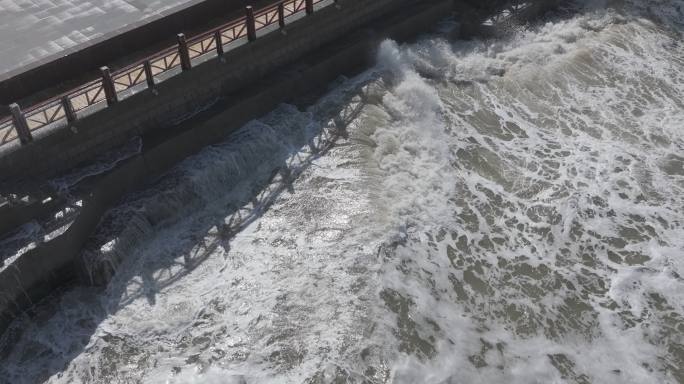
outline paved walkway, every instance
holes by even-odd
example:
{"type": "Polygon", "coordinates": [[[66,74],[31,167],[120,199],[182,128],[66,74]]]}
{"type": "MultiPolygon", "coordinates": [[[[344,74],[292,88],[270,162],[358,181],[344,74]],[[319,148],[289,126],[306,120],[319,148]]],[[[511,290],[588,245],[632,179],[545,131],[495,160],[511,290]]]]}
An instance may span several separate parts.
{"type": "Polygon", "coordinates": [[[65,49],[114,31],[127,25],[182,5],[193,2],[195,0],[0,0],[0,76],[10,71],[57,53],[65,49]]]}

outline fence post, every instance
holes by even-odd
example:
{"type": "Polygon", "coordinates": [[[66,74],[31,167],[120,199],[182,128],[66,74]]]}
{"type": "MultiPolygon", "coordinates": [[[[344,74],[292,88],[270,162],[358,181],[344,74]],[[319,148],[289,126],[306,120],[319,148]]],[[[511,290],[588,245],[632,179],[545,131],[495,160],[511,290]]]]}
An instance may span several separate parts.
{"type": "Polygon", "coordinates": [[[305,4],[306,14],[309,15],[313,13],[314,11],[313,4],[313,0],[305,0],[305,4]]]}
{"type": "Polygon", "coordinates": [[[222,39],[222,35],[220,30],[215,31],[215,39],[217,55],[220,57],[224,54],[224,51],[222,39]]]}
{"type": "Polygon", "coordinates": [[[278,3],[278,16],[279,26],[280,28],[284,28],[285,26],[285,14],[284,1],[280,1],[282,2],[278,3]]]}
{"type": "Polygon", "coordinates": [[[102,66],[100,69],[103,86],[107,103],[109,105],[115,104],[118,100],[116,91],[114,83],[111,74],[110,69],[106,66],[102,66]]]}
{"type": "Polygon", "coordinates": [[[33,139],[26,120],[25,116],[21,110],[18,104],[14,103],[9,106],[12,117],[13,124],[19,138],[21,144],[24,145],[30,143],[33,139]]]}
{"type": "Polygon", "coordinates": [[[61,99],[61,103],[65,113],[66,118],[68,123],[70,123],[74,122],[77,118],[71,102],[68,96],[64,95],[61,99]]]}
{"type": "Polygon", "coordinates": [[[146,82],[149,89],[153,91],[155,90],[156,86],[153,73],[151,64],[149,60],[145,60],[143,64],[145,74],[146,78],[146,82]]]}
{"type": "Polygon", "coordinates": [[[181,62],[181,67],[183,71],[191,70],[191,63],[186,38],[182,32],[177,35],[178,43],[178,49],[181,62]]]}
{"type": "Polygon", "coordinates": [[[246,23],[248,38],[249,41],[253,41],[256,40],[256,30],[254,12],[252,6],[246,6],[245,11],[246,9],[246,23]]]}

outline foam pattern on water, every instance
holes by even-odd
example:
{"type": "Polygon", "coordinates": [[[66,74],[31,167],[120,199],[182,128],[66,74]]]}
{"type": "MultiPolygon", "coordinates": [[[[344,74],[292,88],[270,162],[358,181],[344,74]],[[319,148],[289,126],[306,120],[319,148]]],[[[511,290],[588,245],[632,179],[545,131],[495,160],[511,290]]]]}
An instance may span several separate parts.
{"type": "MultiPolygon", "coordinates": [[[[388,43],[383,48],[402,70],[402,79],[386,99],[392,107],[403,88],[412,88],[412,95],[438,92],[441,100],[441,125],[431,113],[431,132],[442,132],[436,140],[426,140],[416,156],[416,140],[397,148],[392,157],[411,157],[400,173],[421,175],[416,181],[389,186],[394,190],[422,190],[418,203],[401,216],[401,240],[388,242],[384,250],[382,297],[391,313],[387,321],[406,357],[392,369],[394,382],[559,382],[678,382],[684,379],[682,333],[684,327],[682,267],[683,181],[682,97],[684,90],[681,40],[646,19],[610,11],[599,11],[529,31],[513,41],[490,44],[455,44],[435,39],[400,50],[388,43]],[[451,168],[443,164],[449,156],[437,155],[428,167],[453,187],[435,186],[416,158],[442,152],[447,144],[453,157],[451,168]],[[425,222],[424,201],[442,201],[425,222]]],[[[399,127],[379,127],[375,136],[382,140],[387,133],[414,138],[415,133],[428,131],[418,123],[399,127]]]]}
{"type": "Polygon", "coordinates": [[[215,373],[217,382],[225,382],[227,376],[246,377],[251,381],[284,374],[299,382],[328,361],[344,361],[348,349],[356,351],[363,336],[358,327],[360,318],[369,318],[372,308],[372,272],[379,235],[368,222],[372,215],[367,196],[371,180],[359,164],[364,161],[358,153],[368,148],[349,134],[354,125],[363,125],[362,109],[374,91],[364,86],[371,73],[345,83],[305,112],[285,104],[262,119],[248,124],[226,143],[208,148],[175,168],[147,190],[127,197],[123,203],[108,214],[83,254],[94,270],[110,262],[117,273],[102,295],[93,289],[75,289],[37,309],[47,321],[23,319],[5,337],[5,345],[19,341],[7,356],[2,370],[14,382],[44,380],[55,382],[79,382],[145,379],[150,382],[208,382],[215,373]],[[28,361],[34,350],[42,352],[28,361]]]}
{"type": "Polygon", "coordinates": [[[10,382],[312,383],[676,383],[684,380],[684,258],[684,137],[684,81],[680,2],[653,2],[606,10],[605,5],[578,6],[557,20],[525,30],[507,40],[452,42],[438,34],[406,46],[384,41],[379,50],[377,66],[356,78],[343,81],[306,111],[285,105],[244,127],[232,139],[188,159],[144,191],[130,196],[105,219],[84,253],[95,270],[117,271],[105,290],[77,288],[36,308],[36,317],[22,319],[3,337],[1,376],[10,382]]]}

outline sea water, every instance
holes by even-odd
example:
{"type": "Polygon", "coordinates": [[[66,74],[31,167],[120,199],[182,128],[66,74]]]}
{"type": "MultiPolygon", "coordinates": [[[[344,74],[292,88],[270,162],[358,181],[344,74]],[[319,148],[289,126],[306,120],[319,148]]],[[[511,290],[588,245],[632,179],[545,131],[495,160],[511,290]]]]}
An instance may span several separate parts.
{"type": "Polygon", "coordinates": [[[449,25],[411,44],[381,43],[374,68],[332,85],[330,92],[306,108],[286,104],[248,124],[224,143],[209,147],[179,165],[149,188],[129,196],[106,217],[82,254],[96,270],[110,261],[113,280],[104,288],[71,288],[37,307],[35,316],[18,319],[2,340],[0,382],[7,383],[545,383],[683,383],[684,371],[684,1],[582,2],[565,7],[542,23],[518,28],[509,38],[465,41],[450,39],[449,25]]]}

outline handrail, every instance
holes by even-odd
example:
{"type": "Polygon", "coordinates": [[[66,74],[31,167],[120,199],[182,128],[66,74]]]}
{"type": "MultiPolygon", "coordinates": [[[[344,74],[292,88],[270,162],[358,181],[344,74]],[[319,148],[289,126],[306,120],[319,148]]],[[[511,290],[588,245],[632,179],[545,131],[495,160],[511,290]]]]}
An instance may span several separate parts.
{"type": "MultiPolygon", "coordinates": [[[[122,93],[145,82],[148,88],[155,83],[155,78],[182,65],[183,55],[181,46],[171,46],[124,66],[110,75],[111,84],[104,84],[109,80],[105,78],[96,79],[43,101],[32,105],[21,113],[30,132],[63,120],[77,119],[76,113],[105,101],[110,102],[107,93],[107,86],[113,87],[116,99],[122,98],[122,93]],[[150,73],[153,79],[149,79],[150,73]],[[147,70],[148,65],[151,71],[147,70]]],[[[219,55],[223,53],[223,46],[248,36],[250,18],[243,16],[187,39],[185,46],[187,56],[191,60],[213,52],[219,55]]],[[[254,12],[252,21],[255,32],[277,24],[284,26],[284,19],[302,12],[313,12],[313,5],[326,0],[282,0],[254,12]]],[[[0,119],[0,146],[17,138],[15,116],[8,116],[0,119]]]]}

